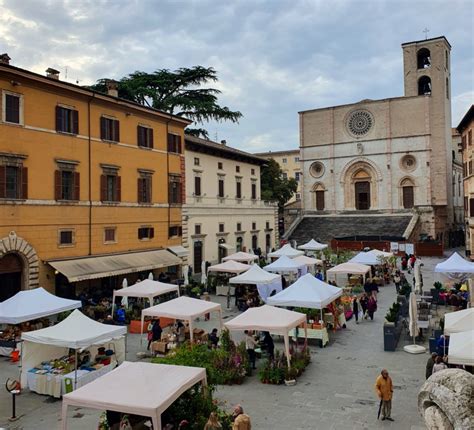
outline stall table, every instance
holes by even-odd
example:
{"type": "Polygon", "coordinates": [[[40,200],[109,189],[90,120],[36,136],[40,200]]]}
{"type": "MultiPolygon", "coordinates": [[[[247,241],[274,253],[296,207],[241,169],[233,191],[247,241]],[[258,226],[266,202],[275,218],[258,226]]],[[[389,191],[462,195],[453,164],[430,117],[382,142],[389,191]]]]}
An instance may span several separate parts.
{"type": "MultiPolygon", "coordinates": [[[[319,329],[311,328],[310,329],[308,325],[307,332],[307,339],[316,339],[321,340],[321,347],[325,347],[329,342],[329,337],[328,332],[326,326],[319,329]]],[[[299,338],[304,338],[305,334],[303,329],[294,329],[289,332],[290,336],[294,338],[298,337],[299,338]]]]}

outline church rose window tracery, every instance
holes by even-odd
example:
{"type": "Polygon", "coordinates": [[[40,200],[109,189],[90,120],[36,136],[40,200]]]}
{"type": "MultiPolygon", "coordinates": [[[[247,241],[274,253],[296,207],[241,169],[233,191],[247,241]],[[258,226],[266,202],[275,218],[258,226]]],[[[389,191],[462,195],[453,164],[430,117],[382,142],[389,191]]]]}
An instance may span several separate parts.
{"type": "Polygon", "coordinates": [[[352,135],[356,137],[360,137],[366,135],[371,129],[373,127],[374,121],[373,115],[367,110],[356,110],[349,114],[346,123],[346,128],[348,132],[352,135]]]}
{"type": "Polygon", "coordinates": [[[309,170],[310,174],[315,178],[319,178],[323,176],[325,169],[324,164],[320,162],[316,161],[317,162],[312,163],[309,170]]]}

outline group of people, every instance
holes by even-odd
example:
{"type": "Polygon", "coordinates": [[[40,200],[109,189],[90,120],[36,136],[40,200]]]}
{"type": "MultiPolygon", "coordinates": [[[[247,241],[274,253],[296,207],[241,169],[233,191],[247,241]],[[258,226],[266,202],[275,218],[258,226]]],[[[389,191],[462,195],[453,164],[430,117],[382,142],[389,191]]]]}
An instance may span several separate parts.
{"type": "Polygon", "coordinates": [[[355,318],[356,324],[359,324],[359,319],[366,319],[370,318],[372,322],[374,319],[374,315],[377,310],[377,300],[376,295],[370,294],[370,297],[365,291],[360,297],[356,295],[354,296],[352,304],[353,309],[353,314],[355,318]]]}
{"type": "MultiPolygon", "coordinates": [[[[232,430],[252,430],[251,421],[249,415],[245,414],[242,406],[239,404],[234,407],[232,415],[232,430]]],[[[221,430],[223,427],[219,421],[218,416],[215,412],[211,412],[208,420],[203,430],[221,430]]]]}
{"type": "MultiPolygon", "coordinates": [[[[148,343],[147,350],[149,350],[152,342],[159,341],[161,340],[163,331],[160,323],[160,319],[155,319],[150,321],[147,327],[147,335],[148,343]]],[[[184,343],[186,336],[186,331],[185,326],[181,320],[176,320],[176,321],[172,328],[172,332],[176,337],[177,344],[184,343]]]]}
{"type": "Polygon", "coordinates": [[[245,330],[245,343],[248,356],[250,364],[252,369],[256,369],[256,348],[261,346],[265,350],[266,350],[270,359],[273,360],[274,356],[274,352],[275,348],[273,339],[268,331],[262,332],[264,338],[258,339],[253,331],[245,330]]]}

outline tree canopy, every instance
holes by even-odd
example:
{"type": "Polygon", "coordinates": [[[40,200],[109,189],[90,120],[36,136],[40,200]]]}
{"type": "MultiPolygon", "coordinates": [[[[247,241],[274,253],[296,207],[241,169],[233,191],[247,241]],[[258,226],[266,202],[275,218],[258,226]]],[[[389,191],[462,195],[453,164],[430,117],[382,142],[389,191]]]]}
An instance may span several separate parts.
{"type": "Polygon", "coordinates": [[[270,159],[266,165],[262,167],[261,174],[261,195],[263,200],[277,201],[280,208],[282,208],[287,201],[289,201],[297,189],[297,181],[293,178],[284,178],[282,170],[279,164],[274,159],[270,159]]]}
{"type": "MultiPolygon", "coordinates": [[[[174,71],[166,69],[161,69],[151,73],[137,71],[126,76],[118,81],[118,93],[119,97],[172,114],[185,117],[199,124],[213,120],[218,121],[229,121],[236,123],[242,117],[242,113],[238,111],[232,111],[227,107],[218,105],[218,95],[222,92],[215,88],[200,88],[205,84],[218,81],[217,72],[211,67],[196,66],[189,68],[180,68],[174,71]]],[[[107,79],[103,78],[89,88],[98,92],[107,93],[107,79]]],[[[201,128],[185,130],[190,134],[207,136],[207,131],[201,128]]]]}

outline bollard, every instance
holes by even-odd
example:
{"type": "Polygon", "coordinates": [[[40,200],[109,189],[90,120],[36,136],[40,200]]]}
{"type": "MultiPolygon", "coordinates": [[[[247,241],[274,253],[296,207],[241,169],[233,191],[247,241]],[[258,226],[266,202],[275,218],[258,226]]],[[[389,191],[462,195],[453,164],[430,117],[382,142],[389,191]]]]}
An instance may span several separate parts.
{"type": "Polygon", "coordinates": [[[12,395],[12,415],[9,419],[9,421],[15,421],[19,418],[17,417],[16,416],[16,395],[20,393],[20,390],[16,390],[18,389],[10,391],[10,392],[12,395]]]}

